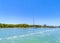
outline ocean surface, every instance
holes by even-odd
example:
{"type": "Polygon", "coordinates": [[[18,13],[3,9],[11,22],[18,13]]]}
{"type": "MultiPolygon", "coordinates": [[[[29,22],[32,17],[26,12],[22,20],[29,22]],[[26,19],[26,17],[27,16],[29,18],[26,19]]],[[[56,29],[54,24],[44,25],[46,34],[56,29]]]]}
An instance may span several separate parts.
{"type": "Polygon", "coordinates": [[[60,28],[25,28],[27,29],[21,28],[0,28],[0,43],[60,43],[60,28]]]}

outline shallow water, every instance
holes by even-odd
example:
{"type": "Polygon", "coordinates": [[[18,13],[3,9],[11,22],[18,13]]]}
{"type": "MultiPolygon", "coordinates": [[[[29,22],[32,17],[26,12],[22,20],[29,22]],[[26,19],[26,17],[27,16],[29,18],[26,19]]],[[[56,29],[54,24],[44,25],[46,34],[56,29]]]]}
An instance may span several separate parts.
{"type": "Polygon", "coordinates": [[[60,43],[60,28],[28,28],[30,29],[27,28],[25,29],[21,28],[23,29],[19,28],[9,28],[11,29],[7,28],[3,28],[1,29],[0,30],[0,43],[60,43]]]}

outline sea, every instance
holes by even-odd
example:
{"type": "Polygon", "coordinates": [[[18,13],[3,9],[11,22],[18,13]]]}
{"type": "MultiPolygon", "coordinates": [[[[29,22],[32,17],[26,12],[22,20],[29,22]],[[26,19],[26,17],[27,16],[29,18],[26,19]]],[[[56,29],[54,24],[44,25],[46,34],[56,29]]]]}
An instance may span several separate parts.
{"type": "Polygon", "coordinates": [[[60,28],[0,28],[0,43],[60,43],[60,28]]]}

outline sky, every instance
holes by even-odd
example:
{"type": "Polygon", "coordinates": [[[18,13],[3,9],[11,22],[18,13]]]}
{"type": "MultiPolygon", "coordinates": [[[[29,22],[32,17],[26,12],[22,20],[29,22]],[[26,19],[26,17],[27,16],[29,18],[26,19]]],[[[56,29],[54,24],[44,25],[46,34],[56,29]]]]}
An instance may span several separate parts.
{"type": "Polygon", "coordinates": [[[33,16],[34,18],[35,24],[42,25],[46,24],[49,25],[60,25],[60,0],[0,0],[0,23],[14,24],[25,24],[23,23],[28,24],[33,24],[33,16]]]}

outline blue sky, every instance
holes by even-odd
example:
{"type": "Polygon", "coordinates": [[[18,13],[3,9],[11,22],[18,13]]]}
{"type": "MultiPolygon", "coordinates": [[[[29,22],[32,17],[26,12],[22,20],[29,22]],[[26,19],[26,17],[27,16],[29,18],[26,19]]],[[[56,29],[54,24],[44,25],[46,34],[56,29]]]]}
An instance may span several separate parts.
{"type": "Polygon", "coordinates": [[[60,0],[0,0],[0,22],[2,23],[6,23],[13,24],[11,23],[15,24],[19,24],[17,23],[21,24],[22,23],[33,24],[33,15],[35,19],[35,24],[39,24],[44,25],[42,24],[53,25],[60,25],[60,0]]]}

